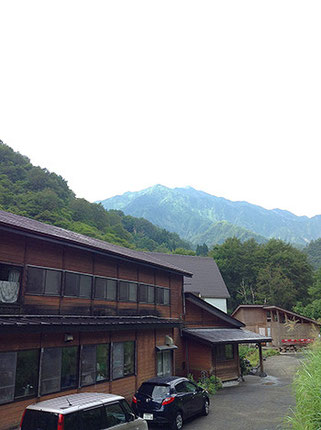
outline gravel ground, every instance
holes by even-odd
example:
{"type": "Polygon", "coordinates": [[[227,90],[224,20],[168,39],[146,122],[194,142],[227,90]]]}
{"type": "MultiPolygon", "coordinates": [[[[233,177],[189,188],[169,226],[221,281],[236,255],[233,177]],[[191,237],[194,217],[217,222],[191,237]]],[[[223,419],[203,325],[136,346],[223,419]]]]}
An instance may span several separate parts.
{"type": "Polygon", "coordinates": [[[270,357],[265,361],[265,370],[268,376],[264,378],[256,376],[246,376],[245,381],[236,386],[225,388],[219,391],[216,395],[211,398],[210,414],[206,417],[197,417],[185,423],[183,430],[279,430],[283,428],[282,424],[284,417],[290,413],[290,407],[295,405],[295,401],[292,392],[292,388],[291,384],[296,370],[303,356],[299,354],[282,354],[282,355],[270,357]]]}

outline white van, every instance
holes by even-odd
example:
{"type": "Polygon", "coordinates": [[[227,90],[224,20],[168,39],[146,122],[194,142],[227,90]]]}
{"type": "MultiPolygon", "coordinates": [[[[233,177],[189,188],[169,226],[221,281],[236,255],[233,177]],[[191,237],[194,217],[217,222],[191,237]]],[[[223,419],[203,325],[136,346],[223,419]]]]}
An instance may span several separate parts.
{"type": "Polygon", "coordinates": [[[26,408],[21,421],[20,430],[101,430],[105,429],[126,430],[148,430],[147,422],[141,418],[137,418],[124,398],[118,395],[99,393],[80,393],[78,394],[66,395],[30,405],[26,408]]]}

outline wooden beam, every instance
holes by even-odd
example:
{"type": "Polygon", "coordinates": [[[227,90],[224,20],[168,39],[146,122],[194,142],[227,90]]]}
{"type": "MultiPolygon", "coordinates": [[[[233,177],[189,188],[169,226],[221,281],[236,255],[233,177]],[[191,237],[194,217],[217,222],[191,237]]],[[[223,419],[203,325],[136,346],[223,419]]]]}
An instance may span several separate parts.
{"type": "Polygon", "coordinates": [[[264,372],[263,359],[262,348],[262,344],[260,343],[258,343],[259,351],[259,359],[260,363],[259,367],[260,365],[259,376],[261,377],[265,377],[268,375],[264,372]]]}

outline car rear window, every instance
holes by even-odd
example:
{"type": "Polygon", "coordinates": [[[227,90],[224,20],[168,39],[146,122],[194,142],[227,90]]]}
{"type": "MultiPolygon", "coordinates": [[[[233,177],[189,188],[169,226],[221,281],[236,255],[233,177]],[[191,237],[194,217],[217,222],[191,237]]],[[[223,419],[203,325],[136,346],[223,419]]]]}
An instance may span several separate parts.
{"type": "Polygon", "coordinates": [[[21,430],[57,430],[58,418],[58,414],[46,412],[35,410],[27,409],[25,413],[22,425],[21,430]]]}
{"type": "Polygon", "coordinates": [[[144,383],[139,389],[139,393],[144,394],[154,399],[163,399],[169,394],[170,388],[168,385],[157,385],[148,383],[144,383]]]}

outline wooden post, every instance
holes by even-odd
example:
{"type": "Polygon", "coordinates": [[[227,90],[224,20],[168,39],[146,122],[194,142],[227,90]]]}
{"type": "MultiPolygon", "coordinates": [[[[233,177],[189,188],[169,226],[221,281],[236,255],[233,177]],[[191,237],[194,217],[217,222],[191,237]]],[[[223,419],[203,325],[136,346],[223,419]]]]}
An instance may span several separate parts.
{"type": "Polygon", "coordinates": [[[259,355],[260,367],[259,376],[262,377],[266,377],[267,375],[264,371],[263,364],[263,360],[262,347],[261,343],[258,343],[259,351],[259,355]]]}

